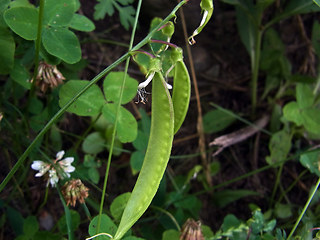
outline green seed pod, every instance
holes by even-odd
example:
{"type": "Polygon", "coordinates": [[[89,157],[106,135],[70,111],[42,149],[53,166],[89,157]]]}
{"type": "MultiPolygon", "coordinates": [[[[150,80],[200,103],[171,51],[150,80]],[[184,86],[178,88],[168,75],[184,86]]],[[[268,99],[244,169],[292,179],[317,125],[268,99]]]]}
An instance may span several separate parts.
{"type": "Polygon", "coordinates": [[[147,209],[156,193],[166,168],[171,152],[173,138],[174,120],[174,114],[172,100],[165,81],[160,72],[156,72],[153,80],[152,89],[152,110],[150,135],[147,149],[142,168],[131,195],[124,210],[118,229],[113,239],[116,240],[120,240],[124,235],[141,216],[147,209]]]}
{"type": "Polygon", "coordinates": [[[174,133],[176,133],[180,128],[186,116],[188,109],[190,100],[191,90],[191,86],[190,77],[187,69],[183,61],[177,61],[174,68],[174,72],[173,89],[172,98],[174,110],[174,133]]]}

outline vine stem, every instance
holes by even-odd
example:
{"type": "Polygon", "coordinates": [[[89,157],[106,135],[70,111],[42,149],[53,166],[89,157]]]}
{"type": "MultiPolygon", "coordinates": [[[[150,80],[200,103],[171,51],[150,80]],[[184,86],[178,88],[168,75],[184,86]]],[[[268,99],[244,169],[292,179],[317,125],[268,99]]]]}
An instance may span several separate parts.
{"type": "Polygon", "coordinates": [[[289,235],[287,239],[288,240],[290,240],[297,227],[302,219],[311,202],[319,187],[320,183],[320,179],[319,177],[315,187],[312,192],[307,201],[301,213],[289,235]]]}
{"type": "Polygon", "coordinates": [[[95,77],[68,102],[54,115],[38,134],[20,157],[16,163],[5,178],[0,185],[0,193],[3,190],[9,181],[20,167],[33,149],[36,145],[36,144],[44,135],[50,128],[64,113],[68,108],[70,106],[85,92],[92,86],[95,84],[104,76],[114,68],[124,61],[129,57],[130,57],[131,53],[139,49],[149,42],[154,33],[163,25],[167,23],[171,18],[175,17],[175,14],[181,6],[185,4],[188,0],[184,0],[177,5],[168,16],[141,41],[131,49],[131,51],[126,53],[109,66],[106,68],[95,77]]]}
{"type": "Polygon", "coordinates": [[[41,42],[42,28],[43,24],[44,6],[44,0],[40,0],[39,7],[38,25],[37,32],[37,37],[35,45],[35,57],[34,61],[35,63],[33,76],[32,80],[33,79],[30,92],[29,93],[28,106],[30,103],[31,99],[33,96],[35,92],[36,76],[37,78],[39,63],[39,57],[41,42]]]}

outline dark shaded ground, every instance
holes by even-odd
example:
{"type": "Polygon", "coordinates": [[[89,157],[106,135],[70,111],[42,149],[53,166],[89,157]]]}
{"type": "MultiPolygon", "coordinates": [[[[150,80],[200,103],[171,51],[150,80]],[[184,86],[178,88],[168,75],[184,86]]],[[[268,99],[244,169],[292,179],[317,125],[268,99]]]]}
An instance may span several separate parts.
{"type": "MultiPolygon", "coordinates": [[[[256,119],[250,119],[251,108],[250,97],[250,60],[246,51],[240,40],[237,31],[235,13],[233,8],[220,2],[216,2],[213,18],[208,25],[196,39],[198,43],[192,48],[201,99],[203,114],[212,109],[209,103],[213,102],[238,114],[247,119],[254,121],[256,119]]],[[[216,208],[212,202],[212,193],[199,195],[202,202],[201,221],[215,230],[220,227],[223,219],[227,214],[231,213],[244,220],[248,219],[252,214],[247,204],[254,203],[265,211],[269,209],[268,201],[273,189],[276,175],[276,170],[270,169],[252,177],[233,183],[225,188],[232,189],[248,189],[258,192],[260,196],[245,198],[235,202],[222,209],[216,208]]],[[[128,49],[119,45],[102,43],[96,40],[102,39],[127,44],[130,38],[130,32],[124,30],[119,23],[118,15],[96,22],[96,30],[92,33],[81,37],[94,42],[83,43],[83,57],[88,60],[89,66],[81,73],[81,79],[91,79],[103,69],[112,63],[128,49]]],[[[269,153],[268,148],[269,137],[262,133],[243,142],[226,149],[214,159],[207,153],[208,161],[220,161],[221,169],[217,175],[212,178],[213,185],[219,184],[266,165],[265,158],[269,153]]],[[[197,122],[197,107],[193,91],[190,108],[185,122],[175,139],[172,155],[182,155],[193,154],[199,152],[196,126],[197,122]]],[[[280,33],[287,48],[287,54],[293,66],[293,72],[297,72],[306,55],[305,45],[300,36],[300,30],[294,17],[275,26],[280,33]]],[[[129,168],[118,168],[117,165],[128,164],[130,157],[127,153],[118,157],[116,166],[111,166],[107,203],[109,204],[116,195],[132,190],[135,180],[129,168]]],[[[148,33],[149,23],[152,16],[164,16],[171,10],[163,2],[157,3],[150,0],[144,3],[136,39],[140,40],[148,33]]],[[[315,183],[314,179],[310,177],[299,183],[288,194],[291,203],[301,207],[308,197],[309,186],[315,183]]],[[[200,157],[190,159],[172,160],[170,164],[171,171],[176,175],[185,174],[196,164],[201,164],[200,157]]],[[[284,188],[288,187],[303,169],[298,163],[292,161],[285,165],[281,180],[284,188]]],[[[199,21],[200,15],[199,1],[190,1],[190,5],[185,9],[187,22],[190,34],[199,21]]],[[[77,133],[86,128],[87,120],[69,114],[64,126],[68,131],[77,133]]],[[[34,207],[41,202],[44,186],[38,186],[30,189],[32,194],[26,198],[25,202],[32,201],[34,207]]],[[[49,198],[48,211],[56,221],[62,214],[63,210],[60,204],[55,204],[58,198],[49,198]]],[[[215,135],[205,135],[207,144],[220,135],[237,130],[245,126],[242,122],[237,122],[225,131],[215,135]]],[[[184,40],[179,16],[177,22],[177,31],[172,42],[184,48],[184,40]]],[[[310,14],[302,16],[308,38],[311,36],[311,28],[316,15],[310,14]]],[[[84,14],[92,19],[93,9],[95,2],[82,0],[82,10],[84,14]]],[[[140,81],[145,78],[132,62],[128,73],[140,81]]],[[[258,104],[257,118],[270,111],[265,101],[258,104]]],[[[145,105],[140,104],[136,106],[130,103],[127,107],[134,112],[136,107],[143,107],[148,111],[150,106],[150,102],[145,105]]],[[[201,184],[193,182],[191,192],[196,192],[204,189],[201,184]]],[[[261,73],[259,81],[259,93],[263,93],[264,77],[261,73]]],[[[87,225],[83,225],[83,234],[86,235],[87,225]]],[[[93,198],[99,198],[99,193],[92,193],[93,198]]],[[[107,154],[103,153],[100,157],[106,159],[107,154]]],[[[117,69],[122,70],[125,65],[120,65],[117,69]]],[[[21,209],[21,205],[16,203],[17,209],[21,209]]],[[[105,169],[101,169],[102,176],[105,169]]],[[[25,215],[29,213],[21,210],[25,215]]]]}

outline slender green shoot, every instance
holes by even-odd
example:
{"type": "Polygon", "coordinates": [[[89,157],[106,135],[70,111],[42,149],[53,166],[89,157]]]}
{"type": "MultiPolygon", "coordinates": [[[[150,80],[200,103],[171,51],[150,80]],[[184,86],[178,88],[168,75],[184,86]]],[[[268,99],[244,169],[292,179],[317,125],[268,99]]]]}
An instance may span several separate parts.
{"type": "Polygon", "coordinates": [[[319,177],[315,187],[312,192],[307,201],[305,205],[296,222],[287,239],[288,240],[290,240],[294,233],[296,229],[303,217],[310,204],[318,189],[320,184],[320,179],[319,177]]]}
{"type": "Polygon", "coordinates": [[[68,240],[73,240],[74,238],[74,236],[72,230],[72,223],[70,211],[67,205],[66,204],[66,203],[60,190],[57,185],[57,187],[56,188],[59,194],[60,199],[63,205],[66,218],[67,229],[68,235],[68,240]]]}
{"type": "Polygon", "coordinates": [[[33,96],[35,91],[36,78],[38,73],[39,61],[39,56],[41,43],[42,31],[43,22],[44,8],[44,0],[40,0],[39,7],[38,25],[37,32],[37,38],[35,44],[35,51],[34,66],[33,79],[31,89],[29,95],[29,102],[30,104],[30,100],[33,96]]]}
{"type": "MultiPolygon", "coordinates": [[[[125,86],[125,83],[128,70],[130,61],[130,58],[127,58],[125,68],[125,73],[123,78],[121,87],[120,92],[119,100],[117,104],[117,108],[115,116],[115,121],[112,135],[111,144],[109,152],[107,164],[104,181],[103,189],[101,197],[100,205],[99,214],[97,225],[97,233],[99,233],[101,223],[101,219],[104,202],[105,195],[106,193],[107,182],[109,174],[109,170],[110,168],[113,151],[115,139],[116,137],[116,130],[118,121],[118,115],[120,111],[121,103],[125,86]]],[[[140,11],[142,2],[142,0],[139,0],[134,23],[133,29],[131,34],[131,38],[128,51],[130,52],[132,48],[133,44],[139,16],[140,11]]]]}

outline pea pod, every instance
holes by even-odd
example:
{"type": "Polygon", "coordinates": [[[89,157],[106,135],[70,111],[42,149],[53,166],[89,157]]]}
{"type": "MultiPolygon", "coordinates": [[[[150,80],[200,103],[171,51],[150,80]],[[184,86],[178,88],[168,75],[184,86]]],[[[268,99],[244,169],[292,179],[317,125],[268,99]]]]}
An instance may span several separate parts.
{"type": "Polygon", "coordinates": [[[214,8],[213,1],[214,0],[201,0],[200,6],[203,13],[203,16],[199,26],[198,27],[188,39],[190,45],[192,45],[196,43],[196,42],[194,39],[195,36],[199,34],[208,22],[210,19],[213,13],[214,8]]]}
{"type": "Polygon", "coordinates": [[[152,110],[150,136],[147,149],[142,168],[131,195],[124,210],[120,223],[114,238],[116,240],[121,239],[124,235],[141,216],[147,209],[156,193],[166,168],[170,156],[173,138],[174,120],[174,114],[172,101],[165,81],[161,73],[156,72],[153,80],[152,89],[152,110]]]}
{"type": "Polygon", "coordinates": [[[174,70],[173,87],[172,99],[173,103],[174,111],[174,133],[176,133],[180,128],[186,116],[189,105],[191,92],[191,86],[190,77],[187,69],[183,61],[183,56],[181,47],[173,49],[171,57],[173,62],[175,62],[174,70]]]}

